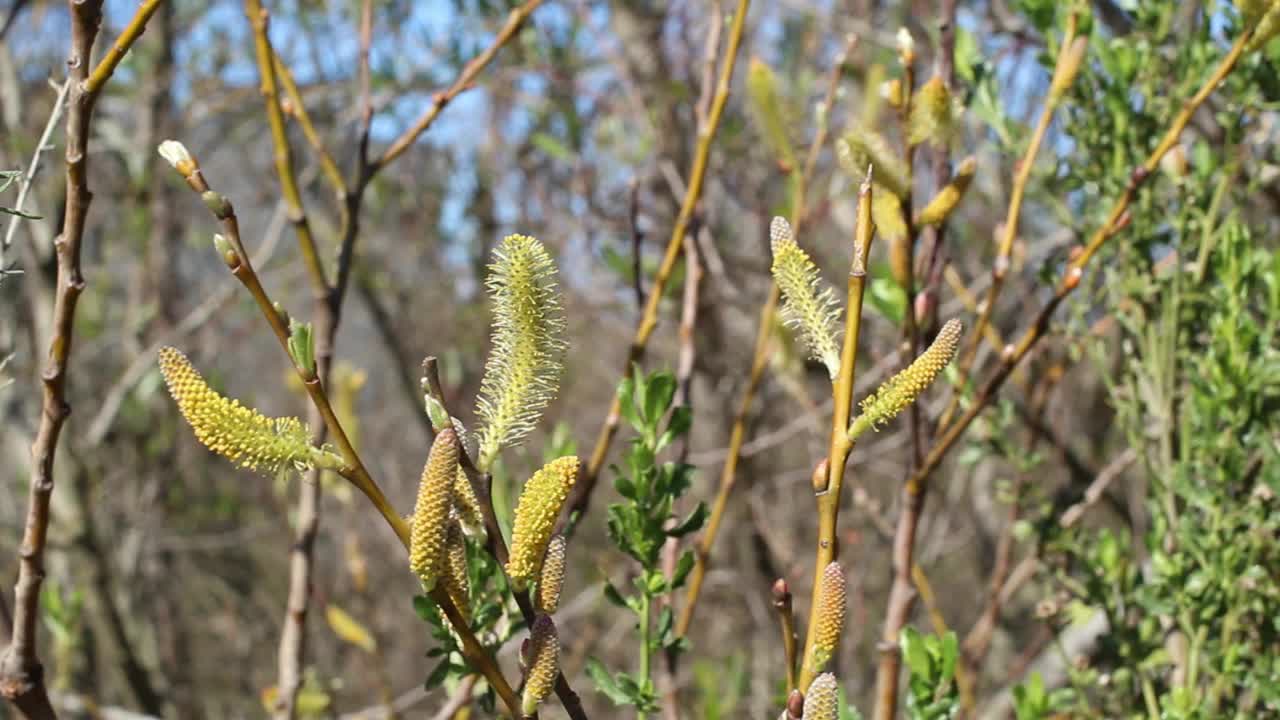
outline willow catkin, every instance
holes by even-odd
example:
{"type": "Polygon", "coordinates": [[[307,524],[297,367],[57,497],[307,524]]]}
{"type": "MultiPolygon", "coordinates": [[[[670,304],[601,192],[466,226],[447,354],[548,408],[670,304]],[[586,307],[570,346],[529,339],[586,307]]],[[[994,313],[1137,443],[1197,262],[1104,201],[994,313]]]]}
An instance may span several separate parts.
{"type": "Polygon", "coordinates": [[[839,373],[840,351],[836,341],[835,326],[841,312],[832,289],[823,285],[818,269],[807,253],[795,241],[790,224],[782,217],[774,217],[770,226],[771,245],[773,254],[772,273],[783,299],[781,314],[787,325],[798,333],[813,357],[824,363],[832,379],[839,373]]]}
{"type": "Polygon", "coordinates": [[[830,673],[823,673],[815,678],[810,685],[804,697],[804,711],[803,720],[839,720],[839,688],[834,675],[830,673]]]}
{"type": "Polygon", "coordinates": [[[850,436],[855,437],[867,429],[873,429],[893,418],[912,403],[927,389],[953,358],[958,347],[963,325],[957,320],[951,319],[943,326],[931,346],[905,369],[887,381],[861,403],[862,414],[856,419],[850,429],[850,436]]]}
{"type": "Polygon", "coordinates": [[[538,471],[526,482],[517,503],[513,518],[511,547],[506,568],[507,574],[516,590],[523,589],[537,577],[558,516],[578,473],[580,462],[574,455],[554,459],[538,471]]]}
{"type": "Polygon", "coordinates": [[[976,158],[970,156],[961,163],[948,183],[943,186],[920,213],[917,219],[917,225],[923,226],[939,224],[946,220],[958,205],[971,183],[976,172],[976,158]]]}
{"type": "Polygon", "coordinates": [[[556,627],[548,615],[542,614],[537,617],[533,624],[525,656],[526,662],[526,672],[521,711],[526,716],[535,713],[538,705],[549,696],[553,689],[559,673],[559,657],[560,649],[556,627]]]}
{"type": "Polygon", "coordinates": [[[429,590],[433,588],[444,567],[446,542],[459,454],[457,435],[452,429],[446,428],[438,433],[430,451],[421,479],[410,532],[410,568],[429,590]]]}
{"type": "Polygon", "coordinates": [[[531,431],[546,406],[557,392],[565,343],[563,339],[565,323],[556,282],[557,269],[550,255],[537,239],[522,235],[506,236],[495,252],[487,282],[493,314],[493,345],[482,380],[477,412],[483,423],[479,436],[478,468],[487,471],[501,448],[516,443],[531,431]]]}
{"type": "Polygon", "coordinates": [[[537,608],[542,612],[552,615],[558,608],[565,575],[566,540],[563,535],[557,534],[550,540],[545,553],[539,578],[535,600],[537,608]]]}
{"type": "Polygon", "coordinates": [[[451,518],[446,532],[444,564],[441,580],[443,587],[465,622],[469,624],[471,620],[470,597],[465,537],[461,526],[456,518],[451,518]]]}
{"type": "Polygon", "coordinates": [[[814,619],[815,627],[814,641],[810,663],[811,670],[815,672],[821,670],[830,660],[837,650],[844,627],[847,610],[847,589],[843,570],[837,562],[830,562],[824,570],[819,590],[819,598],[814,619]]]}
{"type": "Polygon", "coordinates": [[[484,537],[486,531],[479,501],[465,471],[459,465],[454,482],[454,509],[457,517],[467,535],[475,537],[484,537]]]}
{"type": "Polygon", "coordinates": [[[158,352],[159,365],[169,391],[199,441],[211,450],[246,468],[276,472],[291,467],[302,469],[319,464],[331,465],[332,454],[310,446],[308,427],[294,417],[270,418],[214,391],[182,352],[172,347],[162,347],[158,352]]]}

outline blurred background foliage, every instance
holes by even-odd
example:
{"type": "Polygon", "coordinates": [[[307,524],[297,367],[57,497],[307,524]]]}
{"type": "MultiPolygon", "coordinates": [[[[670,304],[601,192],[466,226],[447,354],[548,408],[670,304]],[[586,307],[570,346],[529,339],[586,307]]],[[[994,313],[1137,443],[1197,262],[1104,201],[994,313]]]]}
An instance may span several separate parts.
{"type": "MultiPolygon", "coordinates": [[[[1201,112],[1132,206],[1127,227],[1103,250],[1043,341],[941,469],[915,554],[932,587],[914,614],[921,630],[955,630],[962,642],[958,692],[943,695],[971,717],[1280,717],[1280,256],[1276,255],[1278,42],[1249,54],[1201,112]],[[984,640],[973,638],[992,592],[1004,598],[984,640]]],[[[150,686],[167,718],[257,717],[273,691],[296,484],[243,474],[196,444],[163,394],[153,352],[160,343],[180,345],[220,388],[271,415],[301,414],[306,404],[253,306],[210,253],[205,213],[153,151],[160,139],[181,138],[238,210],[247,243],[274,295],[297,312],[308,307],[309,287],[278,193],[248,27],[239,3],[167,1],[105,90],[92,128],[92,208],[69,391],[76,408],[61,447],[44,605],[49,684],[65,705],[140,708],[150,686]]],[[[498,465],[495,498],[504,524],[520,484],[543,460],[589,446],[613,394],[637,312],[677,210],[694,148],[705,39],[729,5],[701,0],[551,0],[402,160],[377,178],[366,197],[351,299],[336,342],[335,404],[395,504],[408,512],[431,432],[416,381],[422,356],[436,354],[454,408],[473,408],[489,343],[484,273],[494,243],[510,231],[538,236],[557,257],[569,330],[564,387],[533,439],[498,465]]],[[[938,317],[971,321],[988,285],[1013,174],[1044,98],[1069,10],[1079,10],[1088,59],[1053,124],[1032,176],[1006,289],[992,315],[997,334],[1016,338],[1050,296],[1055,278],[1241,28],[1240,11],[1226,2],[988,0],[959,4],[954,61],[962,119],[949,149],[978,158],[976,178],[946,229],[938,317]]],[[[932,77],[940,35],[937,3],[911,0],[757,1],[692,233],[705,271],[695,332],[686,456],[692,485],[678,515],[713,496],[769,281],[768,219],[790,208],[789,176],[776,160],[780,139],[807,150],[820,112],[836,137],[857,125],[897,132],[881,83],[896,72],[898,27],[916,37],[918,77],[932,77]],[[776,118],[763,120],[748,105],[748,75],[760,64],[775,73],[776,118]],[[840,73],[834,105],[820,106],[830,73],[840,73]],[[842,68],[831,68],[851,33],[858,39],[842,68]]],[[[762,716],[781,707],[781,653],[768,588],[779,576],[807,598],[815,521],[809,473],[826,451],[826,371],[782,334],[751,419],[738,480],[674,689],[688,717],[762,716]]],[[[313,600],[307,678],[298,709],[326,718],[397,703],[406,717],[425,717],[447,692],[422,690],[433,640],[410,603],[417,588],[393,537],[341,481],[326,485],[313,600]]],[[[52,243],[62,211],[59,134],[22,210],[44,217],[18,226],[0,285],[0,578],[14,577],[51,301],[52,243]]],[[[497,0],[374,3],[372,146],[385,147],[491,38],[511,5],[497,0]]],[[[839,538],[853,614],[834,666],[851,703],[870,710],[898,492],[912,453],[905,419],[861,440],[839,538]]],[[[564,666],[594,717],[617,712],[585,679],[588,656],[620,669],[635,661],[631,618],[604,599],[603,583],[630,588],[638,565],[608,544],[605,508],[620,498],[606,482],[569,546],[569,581],[558,617],[564,666]]],[[[271,2],[273,39],[339,166],[351,167],[356,137],[357,3],[271,2]]],[[[10,0],[0,8],[0,169],[26,168],[63,78],[68,18],[61,2],[10,0]]],[[[831,280],[848,267],[854,189],[829,148],[818,155],[799,240],[831,280]]],[[[901,367],[899,324],[906,305],[883,243],[874,247],[861,361],[868,384],[901,367]]],[[[290,129],[316,237],[331,262],[340,217],[314,157],[295,126],[290,129]]],[[[651,368],[675,367],[683,266],[677,268],[647,362],[651,368]]],[[[954,642],[914,636],[931,653],[911,675],[929,676],[954,642]]],[[[115,35],[134,4],[109,0],[103,34],[115,35]]],[[[975,367],[993,367],[1000,354],[984,344],[975,367]]],[[[932,196],[931,173],[916,171],[917,194],[932,196]]],[[[926,416],[942,411],[947,393],[932,393],[926,416]]]]}

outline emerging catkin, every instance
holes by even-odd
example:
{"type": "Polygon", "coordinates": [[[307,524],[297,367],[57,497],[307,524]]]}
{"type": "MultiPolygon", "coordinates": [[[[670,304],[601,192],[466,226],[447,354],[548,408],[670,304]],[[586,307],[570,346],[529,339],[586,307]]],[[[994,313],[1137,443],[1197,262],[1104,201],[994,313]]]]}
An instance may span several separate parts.
{"type": "Polygon", "coordinates": [[[276,472],[292,467],[302,469],[316,466],[337,467],[341,462],[332,453],[310,446],[308,428],[299,420],[293,417],[271,418],[220,394],[211,388],[182,352],[172,347],[162,347],[158,354],[160,367],[170,393],[199,441],[211,450],[246,468],[276,472]]]}
{"type": "Polygon", "coordinates": [[[577,476],[580,462],[576,456],[567,456],[553,460],[538,471],[526,482],[514,512],[510,552],[506,568],[507,574],[516,590],[525,589],[538,575],[559,513],[577,476]]]}
{"type": "Polygon", "coordinates": [[[459,465],[454,482],[454,508],[455,514],[466,534],[475,537],[484,537],[485,533],[484,522],[477,496],[464,470],[459,465]]]}
{"type": "Polygon", "coordinates": [[[441,581],[446,592],[465,622],[470,623],[471,618],[469,585],[465,535],[457,519],[450,519],[446,533],[444,566],[441,581]]]}
{"type": "Polygon", "coordinates": [[[923,226],[939,224],[946,220],[958,205],[971,183],[976,171],[977,159],[971,156],[961,162],[950,180],[921,211],[917,219],[917,225],[923,226]]]}
{"type": "Polygon", "coordinates": [[[935,75],[917,90],[912,100],[908,122],[908,141],[910,145],[915,146],[927,141],[938,147],[946,146],[954,136],[958,114],[956,110],[956,103],[948,87],[941,77],[935,75]]]}
{"type": "Polygon", "coordinates": [[[876,184],[901,197],[908,193],[910,173],[899,152],[880,134],[866,127],[857,127],[836,142],[837,161],[846,174],[860,182],[865,178],[868,166],[873,166],[873,176],[876,184]]]}
{"type": "Polygon", "coordinates": [[[887,381],[861,403],[862,414],[852,422],[849,433],[850,438],[855,438],[867,429],[874,429],[891,419],[915,401],[930,385],[950,362],[957,350],[963,326],[958,320],[952,319],[943,326],[931,346],[905,369],[887,381]]]}
{"type": "Polygon", "coordinates": [[[845,577],[841,566],[836,562],[830,562],[824,570],[819,590],[819,596],[816,614],[813,620],[815,627],[814,643],[810,660],[810,667],[813,672],[821,670],[835,654],[843,631],[847,612],[847,591],[845,577]]]}
{"type": "Polygon", "coordinates": [[[535,601],[538,610],[544,613],[551,614],[558,610],[565,574],[566,540],[563,535],[557,534],[552,538],[547,547],[540,574],[535,601]]]}
{"type": "Polygon", "coordinates": [[[752,117],[758,126],[758,130],[781,166],[789,168],[795,166],[794,152],[789,136],[784,110],[781,102],[777,79],[773,71],[763,60],[753,57],[749,64],[747,78],[747,88],[752,117]]]}
{"type": "Polygon", "coordinates": [[[410,531],[410,569],[420,578],[427,589],[433,588],[445,567],[445,552],[450,510],[453,502],[453,489],[459,454],[457,434],[447,427],[436,435],[422,474],[410,531]]]}
{"type": "Polygon", "coordinates": [[[809,256],[795,241],[789,223],[781,217],[774,217],[770,227],[770,233],[773,255],[772,274],[783,296],[782,316],[787,325],[798,333],[813,357],[824,363],[832,379],[839,373],[840,353],[836,340],[835,326],[841,312],[832,289],[823,285],[817,267],[809,256]]]}
{"type": "Polygon", "coordinates": [[[506,236],[495,252],[487,282],[493,313],[493,346],[483,375],[477,413],[484,422],[479,438],[478,468],[487,471],[501,448],[516,443],[532,430],[544,409],[557,392],[565,343],[563,339],[565,323],[556,282],[556,266],[544,246],[536,238],[520,235],[506,236]]]}
{"type": "Polygon", "coordinates": [[[830,673],[823,673],[813,680],[804,696],[804,711],[803,720],[839,720],[839,688],[834,675],[830,673]]]}
{"type": "Polygon", "coordinates": [[[521,710],[524,715],[528,716],[536,712],[538,705],[549,696],[555,685],[559,672],[559,658],[560,648],[556,628],[550,617],[544,614],[538,616],[534,621],[525,655],[526,667],[526,675],[521,710]]]}

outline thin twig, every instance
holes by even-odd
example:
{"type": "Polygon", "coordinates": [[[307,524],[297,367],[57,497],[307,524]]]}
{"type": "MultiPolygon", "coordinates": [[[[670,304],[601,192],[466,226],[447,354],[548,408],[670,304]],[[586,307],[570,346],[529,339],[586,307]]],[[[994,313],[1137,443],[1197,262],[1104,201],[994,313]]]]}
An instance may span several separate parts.
{"type": "Polygon", "coordinates": [[[115,47],[91,72],[91,51],[101,20],[102,0],[69,0],[71,23],[71,46],[68,58],[69,103],[66,128],[66,197],[62,233],[54,242],[57,265],[55,297],[49,349],[42,377],[43,397],[40,426],[32,447],[32,464],[27,514],[20,553],[19,575],[16,586],[11,643],[0,658],[0,695],[13,704],[20,714],[32,720],[56,718],[43,681],[43,668],[36,651],[40,590],[44,576],[44,556],[50,512],[50,499],[54,484],[53,464],[60,432],[71,408],[66,396],[67,373],[73,338],[73,324],[76,304],[86,285],[80,267],[81,245],[92,195],[88,188],[87,155],[93,109],[101,89],[113,71],[121,55],[140,34],[160,0],[143,3],[117,41],[115,47]]]}
{"type": "MultiPolygon", "coordinates": [[[[54,104],[47,122],[38,141],[27,169],[19,181],[19,191],[13,208],[21,213],[39,167],[41,158],[45,150],[51,147],[50,141],[53,131],[61,117],[70,85],[70,81],[64,81],[58,88],[54,104]]],[[[18,226],[25,217],[20,214],[15,214],[10,219],[3,240],[0,244],[0,278],[6,268],[4,253],[13,241],[18,226]]]]}
{"type": "MultiPolygon", "coordinates": [[[[650,337],[658,322],[658,311],[666,285],[679,257],[682,244],[702,192],[711,149],[730,92],[730,83],[744,31],[750,0],[739,0],[732,23],[716,92],[707,117],[707,123],[700,129],[685,194],[662,260],[649,291],[644,312],[636,328],[622,372],[624,376],[630,373],[633,365],[641,360],[650,337]]],[[[615,394],[606,419],[598,434],[591,456],[575,484],[568,503],[570,517],[578,516],[585,512],[617,429],[621,410],[620,401],[615,394]]]]}

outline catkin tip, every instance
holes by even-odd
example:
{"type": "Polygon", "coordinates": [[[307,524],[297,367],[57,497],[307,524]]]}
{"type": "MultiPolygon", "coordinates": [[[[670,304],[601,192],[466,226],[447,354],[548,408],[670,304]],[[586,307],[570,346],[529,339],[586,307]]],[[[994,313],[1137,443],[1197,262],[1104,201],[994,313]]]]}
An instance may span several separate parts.
{"type": "Polygon", "coordinates": [[[537,706],[550,695],[559,674],[559,657],[560,647],[555,624],[548,615],[543,614],[536,618],[532,627],[526,658],[526,680],[523,694],[521,712],[526,715],[531,715],[537,710],[537,706]]]}

